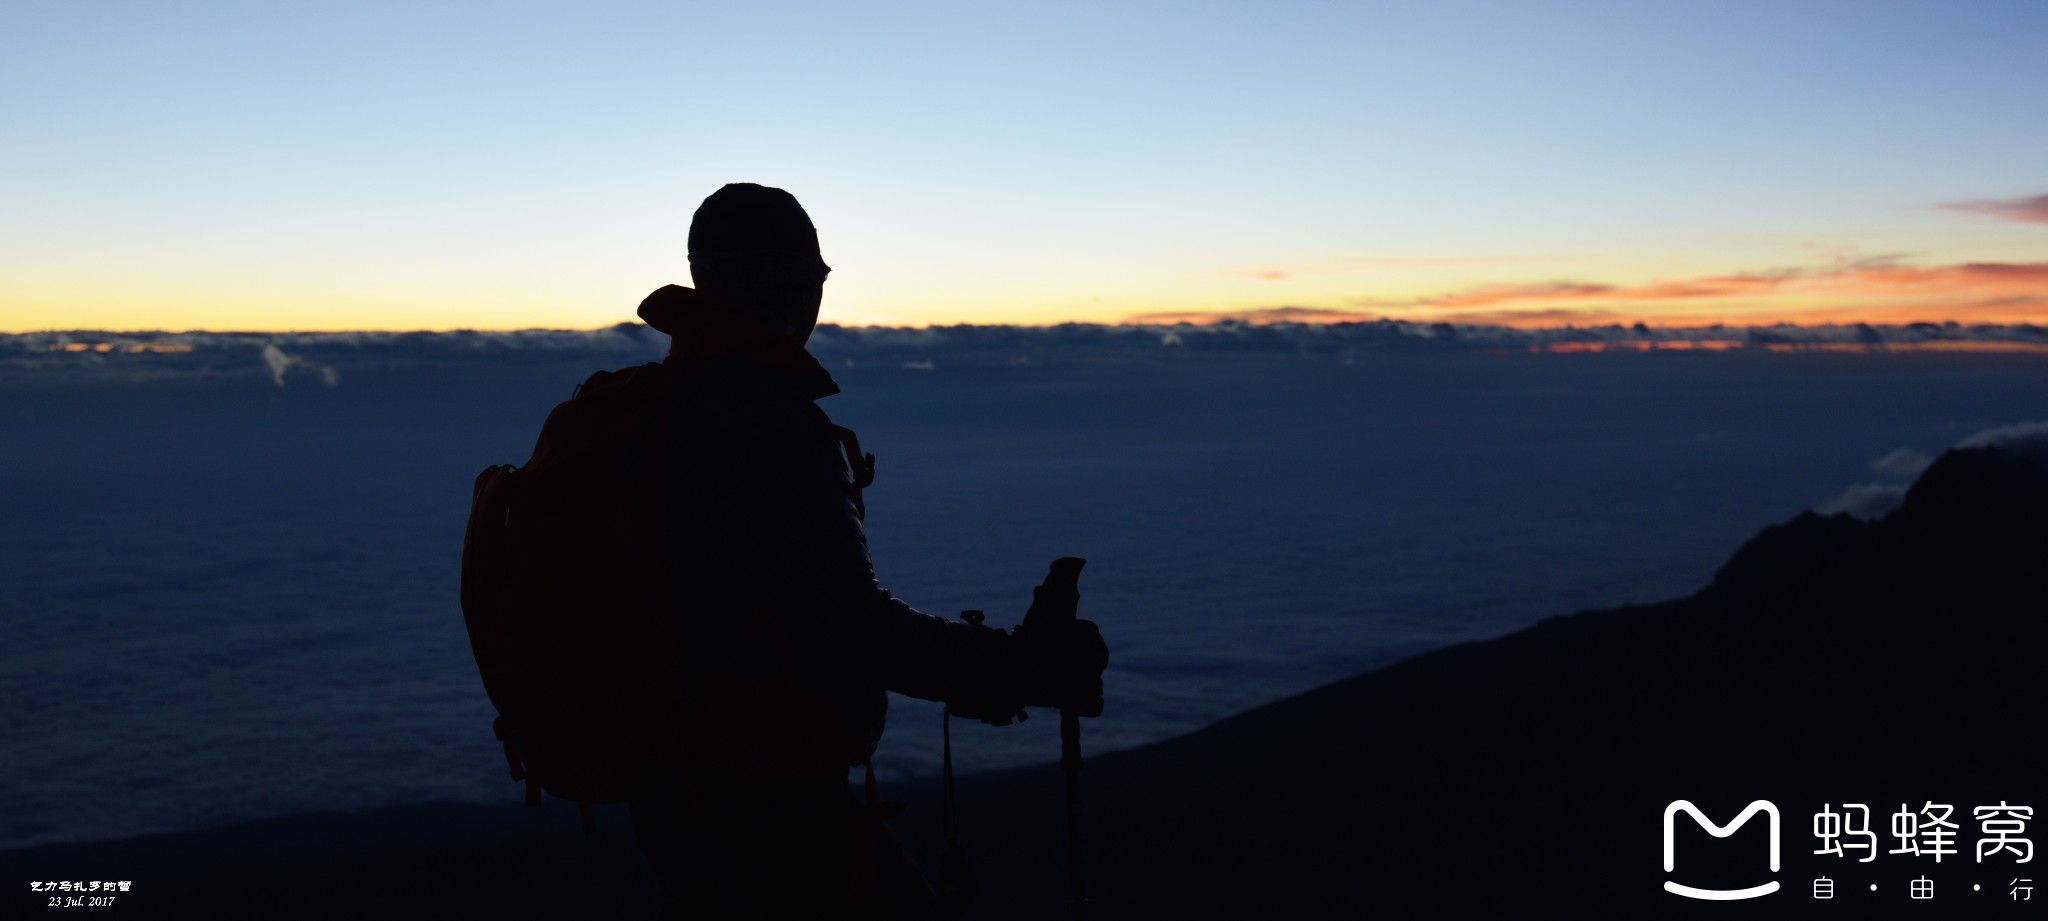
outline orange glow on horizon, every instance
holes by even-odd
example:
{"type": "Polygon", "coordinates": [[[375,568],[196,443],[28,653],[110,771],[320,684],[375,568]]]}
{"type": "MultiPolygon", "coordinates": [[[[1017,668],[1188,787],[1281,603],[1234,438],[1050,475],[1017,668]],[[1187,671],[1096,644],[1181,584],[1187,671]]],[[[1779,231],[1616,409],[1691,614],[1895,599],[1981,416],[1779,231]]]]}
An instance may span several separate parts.
{"type": "MultiPolygon", "coordinates": [[[[1813,268],[1697,275],[1635,282],[1564,281],[1466,283],[1437,281],[1442,287],[1397,297],[1349,295],[1340,290],[1303,291],[1306,304],[1236,306],[1257,292],[1173,295],[1170,287],[1132,287],[1101,303],[1033,307],[1033,297],[991,300],[972,290],[944,300],[954,308],[829,296],[820,320],[842,326],[916,328],[952,325],[1048,326],[1068,322],[1120,325],[1331,323],[1385,320],[1501,326],[1526,330],[1594,326],[1688,327],[1945,323],[2048,325],[2048,262],[1963,262],[1916,267],[1867,258],[1813,268]],[[1131,308],[1177,301],[1188,307],[1132,313],[1131,308]]],[[[88,299],[26,289],[11,291],[6,332],[103,331],[319,332],[596,329],[633,321],[638,289],[613,291],[539,291],[493,299],[487,312],[471,303],[477,292],[411,292],[401,301],[382,290],[325,291],[294,301],[286,311],[256,291],[210,299],[184,294],[107,289],[88,299]],[[35,323],[28,303],[59,323],[35,323]],[[487,322],[460,322],[475,312],[487,322]],[[186,322],[163,322],[165,316],[192,318],[186,322]]]]}
{"type": "Polygon", "coordinates": [[[1797,309],[1753,308],[1722,313],[1549,309],[1545,310],[1460,312],[1439,314],[1393,311],[1288,310],[1284,312],[1252,311],[1207,313],[1187,312],[1142,314],[1113,325],[1211,325],[1232,321],[1264,326],[1283,323],[1348,323],[1392,321],[1505,327],[1529,331],[1642,324],[1651,328],[1674,329],[1792,325],[1796,326],[1945,324],[2036,325],[2048,324],[2048,314],[2018,310],[1979,309],[1967,312],[1919,307],[1832,306],[1797,309]]]}
{"type": "Polygon", "coordinates": [[[1233,320],[1258,324],[1285,322],[1321,323],[1395,320],[1502,326],[1529,329],[1640,324],[1667,327],[1938,323],[1991,324],[2048,323],[2048,263],[1982,263],[1913,267],[1880,262],[1849,264],[1821,270],[1731,274],[1623,285],[1571,282],[1479,286],[1407,302],[1364,302],[1359,308],[1280,307],[1218,312],[1187,311],[1140,314],[1126,320],[1133,323],[1209,323],[1233,320]]]}
{"type": "Polygon", "coordinates": [[[1614,352],[1696,351],[1727,351],[1747,348],[1782,353],[1813,353],[1948,352],[2010,354],[2017,353],[2048,354],[2048,343],[1969,340],[1879,343],[1833,342],[1750,343],[1732,340],[1689,340],[1667,341],[1635,340],[1585,342],[1560,342],[1531,344],[1527,350],[1533,353],[1579,354],[1614,352]]]}

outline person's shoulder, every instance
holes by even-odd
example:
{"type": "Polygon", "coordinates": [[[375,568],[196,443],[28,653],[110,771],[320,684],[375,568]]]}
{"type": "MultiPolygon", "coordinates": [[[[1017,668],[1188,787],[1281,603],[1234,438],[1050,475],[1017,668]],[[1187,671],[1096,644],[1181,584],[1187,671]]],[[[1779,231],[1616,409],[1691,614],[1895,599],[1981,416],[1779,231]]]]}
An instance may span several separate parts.
{"type": "Polygon", "coordinates": [[[773,374],[740,364],[671,369],[673,390],[678,406],[684,409],[685,425],[701,426],[714,432],[740,437],[745,444],[784,444],[816,440],[829,430],[830,421],[815,402],[773,374]]]}

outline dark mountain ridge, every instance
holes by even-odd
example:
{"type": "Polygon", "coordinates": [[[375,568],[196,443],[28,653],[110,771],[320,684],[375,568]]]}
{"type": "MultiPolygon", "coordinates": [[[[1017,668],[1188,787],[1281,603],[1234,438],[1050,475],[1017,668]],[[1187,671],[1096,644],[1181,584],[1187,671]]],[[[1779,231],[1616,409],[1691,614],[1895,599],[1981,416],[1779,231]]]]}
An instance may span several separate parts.
{"type": "MultiPolygon", "coordinates": [[[[1179,739],[1097,759],[1087,771],[1091,884],[1104,917],[1320,917],[1520,914],[1549,906],[1578,915],[1653,916],[1700,907],[1662,891],[1660,816],[1666,803],[1686,798],[1723,823],[1753,799],[1771,799],[1783,815],[1784,893],[1744,909],[1796,914],[1813,907],[1802,872],[1868,874],[1881,891],[1901,897],[1913,873],[1959,870],[1977,833],[1970,808],[2002,802],[2038,806],[2048,768],[2033,738],[2042,710],[2043,564],[2048,561],[2048,453],[1989,446],[1948,451],[1919,477],[1900,508],[1877,522],[1806,513],[1750,539],[1703,590],[1684,600],[1558,617],[1505,637],[1440,650],[1242,714],[1179,739]],[[1812,816],[1828,803],[1868,803],[1872,828],[1890,849],[1888,816],[1904,802],[1953,804],[1962,857],[1941,865],[1905,854],[1866,865],[1813,855],[1812,816]]],[[[975,778],[961,798],[984,875],[1005,891],[993,903],[1029,903],[990,917],[1049,916],[1060,907],[1055,822],[1059,778],[1040,771],[975,778]],[[1036,816],[1036,837],[1014,838],[1036,816]]],[[[1685,861],[1706,877],[1761,874],[1759,851],[1730,866],[1685,861]]]]}

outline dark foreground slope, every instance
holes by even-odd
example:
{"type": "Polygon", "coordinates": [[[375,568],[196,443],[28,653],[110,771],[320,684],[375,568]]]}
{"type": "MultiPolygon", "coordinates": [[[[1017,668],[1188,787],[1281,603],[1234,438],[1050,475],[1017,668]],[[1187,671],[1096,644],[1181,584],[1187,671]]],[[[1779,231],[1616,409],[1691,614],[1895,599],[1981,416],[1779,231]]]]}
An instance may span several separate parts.
{"type": "MultiPolygon", "coordinates": [[[[1504,638],[1449,648],[1253,711],[1180,739],[1090,761],[1086,774],[1090,881],[1096,918],[1522,916],[1553,907],[1580,916],[1876,914],[1935,907],[1946,917],[2010,913],[2007,879],[2031,875],[2004,852],[1976,862],[1976,805],[2048,805],[2048,766],[2041,752],[2043,580],[2048,553],[2048,468],[2040,454],[1985,447],[1946,453],[1915,483],[1902,509],[1877,523],[1804,515],[1750,540],[1700,594],[1678,602],[1561,617],[1504,638]],[[1770,800],[1782,814],[1782,869],[1770,872],[1763,821],[1718,842],[1687,821],[1675,834],[1679,868],[1663,871],[1660,816],[1679,798],[1725,823],[1756,798],[1770,800]],[[1954,806],[1955,856],[1893,855],[1892,812],[1929,803],[1954,806]],[[1814,854],[1813,814],[1846,802],[1870,805],[1875,861],[1814,854]],[[1784,890],[1739,906],[1689,902],[1661,891],[1664,881],[1731,889],[1777,880],[1784,890]],[[1908,882],[1924,876],[1938,887],[1934,903],[1908,903],[1908,882]],[[1812,881],[1827,875],[1838,897],[1814,901],[1812,881]]],[[[129,917],[651,917],[651,891],[620,812],[603,810],[595,839],[574,834],[574,810],[437,806],[275,820],[192,834],[0,854],[18,900],[31,880],[134,879],[120,906],[129,917]]],[[[1037,769],[965,779],[960,803],[983,888],[979,917],[1063,917],[1065,876],[1058,772],[1037,769]]],[[[935,789],[904,790],[914,809],[900,824],[928,852],[935,789]]]]}
{"type": "MultiPolygon", "coordinates": [[[[1975,805],[2048,805],[2042,729],[2044,579],[2048,579],[2048,468],[2041,455],[1984,447],[1947,453],[1919,479],[1901,509],[1877,523],[1808,514],[1767,530],[1743,546],[1707,589],[1684,601],[1556,618],[1504,638],[1446,649],[1255,710],[1186,737],[1097,760],[1087,770],[1091,887],[1104,917],[1284,917],[1522,913],[1544,906],[1589,915],[1651,916],[1737,906],[1691,902],[1661,891],[1666,878],[1697,887],[1742,888],[1777,879],[1784,891],[1740,906],[1740,915],[1930,908],[1906,903],[1909,881],[1929,876],[1944,914],[2010,907],[2008,879],[2032,875],[2008,853],[1975,862],[1975,805]],[[1677,873],[1662,872],[1661,811],[1683,798],[1724,824],[1754,799],[1769,799],[1782,813],[1783,872],[1769,873],[1764,832],[1747,830],[1717,842],[1681,818],[1677,873]],[[1891,813],[1930,802],[1954,806],[1958,857],[1892,856],[1891,813]],[[1847,801],[1869,805],[1880,852],[1872,862],[1815,854],[1814,814],[1847,801]],[[1840,893],[1823,906],[1811,890],[1824,875],[1840,893]]],[[[1058,839],[1057,780],[1045,771],[974,779],[963,799],[992,901],[1033,904],[990,917],[1053,917],[1064,873],[1056,852],[1028,846],[1058,839]],[[1039,826],[1030,840],[988,840],[1027,823],[1039,826]]]]}

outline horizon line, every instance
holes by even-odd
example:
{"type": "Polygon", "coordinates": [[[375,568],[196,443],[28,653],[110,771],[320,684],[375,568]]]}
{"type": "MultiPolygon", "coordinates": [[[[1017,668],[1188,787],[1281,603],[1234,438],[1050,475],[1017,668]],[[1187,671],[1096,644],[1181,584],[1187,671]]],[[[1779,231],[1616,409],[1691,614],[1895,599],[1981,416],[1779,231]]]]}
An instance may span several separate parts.
{"type": "MultiPolygon", "coordinates": [[[[1200,322],[1184,318],[1171,321],[1134,319],[1111,322],[1074,320],[1040,323],[951,323],[887,324],[819,322],[816,328],[900,330],[976,328],[995,329],[1052,329],[1070,327],[1134,328],[1338,326],[1397,324],[1430,327],[1444,326],[1477,330],[1493,329],[1532,333],[1584,330],[1635,329],[1670,332],[1760,329],[1817,329],[1867,327],[1874,329],[2040,327],[2048,324],[2048,318],[2016,322],[1966,322],[1951,318],[1905,322],[1848,320],[1815,323],[1781,320],[1770,322],[1723,322],[1674,325],[1650,323],[1646,320],[1580,324],[1521,325],[1417,319],[1383,316],[1373,318],[1255,317],[1221,315],[1200,322]]],[[[356,333],[429,334],[476,333],[588,333],[623,327],[652,327],[640,320],[623,320],[616,323],[587,327],[549,326],[490,327],[484,326],[457,326],[434,328],[293,328],[187,329],[149,328],[110,329],[85,327],[0,330],[0,336],[62,335],[336,335],[356,333]]]]}

